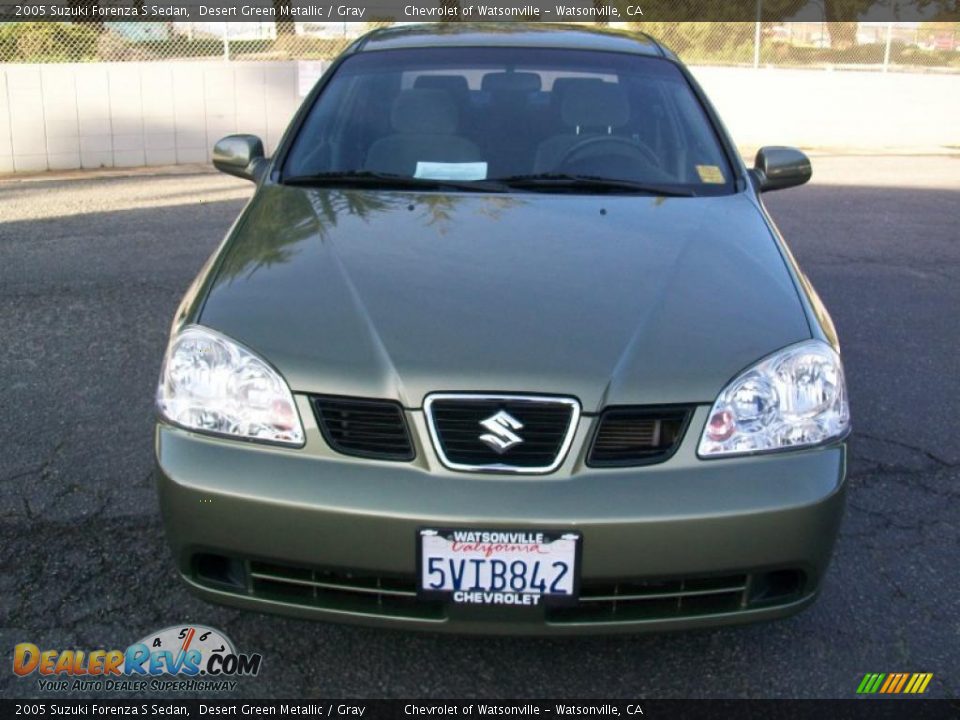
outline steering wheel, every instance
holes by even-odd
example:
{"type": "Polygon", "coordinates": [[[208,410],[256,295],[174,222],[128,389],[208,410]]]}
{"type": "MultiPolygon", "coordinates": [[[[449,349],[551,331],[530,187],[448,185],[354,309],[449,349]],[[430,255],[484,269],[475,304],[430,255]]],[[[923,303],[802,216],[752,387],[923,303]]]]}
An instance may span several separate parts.
{"type": "Polygon", "coordinates": [[[622,155],[625,148],[632,156],[643,160],[661,170],[660,160],[648,146],[632,139],[607,135],[587,137],[575,143],[564,151],[557,163],[558,168],[575,161],[578,155],[583,155],[586,151],[595,149],[606,145],[611,146],[608,152],[593,153],[597,155],[611,154],[622,155]]]}

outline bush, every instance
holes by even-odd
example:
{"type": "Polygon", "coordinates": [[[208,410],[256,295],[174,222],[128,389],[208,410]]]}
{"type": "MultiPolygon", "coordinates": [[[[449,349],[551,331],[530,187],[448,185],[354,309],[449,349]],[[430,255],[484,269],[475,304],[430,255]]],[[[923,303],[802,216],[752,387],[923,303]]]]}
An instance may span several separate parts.
{"type": "MultiPolygon", "coordinates": [[[[765,62],[786,66],[870,65],[875,66],[883,64],[886,50],[885,43],[875,43],[852,46],[844,49],[804,47],[794,46],[780,42],[765,44],[762,57],[765,62]]],[[[890,50],[890,63],[895,66],[930,67],[951,67],[960,66],[960,54],[947,51],[926,50],[898,41],[893,41],[890,50]]]]}
{"type": "Polygon", "coordinates": [[[292,58],[307,59],[334,59],[354,40],[346,38],[322,38],[299,36],[281,36],[274,41],[270,49],[273,53],[292,58]]]}
{"type": "Polygon", "coordinates": [[[6,24],[0,26],[0,61],[9,62],[72,62],[97,60],[97,47],[99,32],[95,28],[83,25],[47,22],[30,22],[26,23],[6,24]]]}
{"type": "Polygon", "coordinates": [[[112,32],[105,32],[98,38],[97,49],[97,58],[102,61],[119,61],[130,60],[130,43],[116,33],[112,32]]]}
{"type": "Polygon", "coordinates": [[[646,32],[675,52],[687,63],[707,62],[736,63],[751,62],[753,53],[754,23],[742,22],[721,23],[717,22],[686,22],[678,23],[645,22],[632,24],[634,29],[646,32]]]}

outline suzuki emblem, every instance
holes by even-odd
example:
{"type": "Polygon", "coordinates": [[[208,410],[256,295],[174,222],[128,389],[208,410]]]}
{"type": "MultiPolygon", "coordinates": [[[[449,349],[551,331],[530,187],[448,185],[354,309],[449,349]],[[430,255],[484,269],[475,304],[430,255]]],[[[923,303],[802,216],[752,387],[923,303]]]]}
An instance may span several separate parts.
{"type": "Polygon", "coordinates": [[[478,423],[484,428],[489,431],[478,438],[499,454],[503,454],[510,448],[525,441],[513,431],[523,429],[523,424],[504,410],[500,410],[496,414],[478,423]]]}

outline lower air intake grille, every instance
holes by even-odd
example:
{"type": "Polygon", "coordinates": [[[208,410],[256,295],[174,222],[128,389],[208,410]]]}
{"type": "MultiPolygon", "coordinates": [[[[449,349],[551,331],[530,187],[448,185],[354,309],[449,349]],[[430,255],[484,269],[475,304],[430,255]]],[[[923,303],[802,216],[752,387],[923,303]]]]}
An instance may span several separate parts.
{"type": "Polygon", "coordinates": [[[249,565],[250,586],[253,596],[265,599],[346,612],[416,619],[444,619],[445,613],[442,603],[418,602],[414,578],[396,578],[338,571],[328,571],[251,561],[249,565]]]}
{"type": "Polygon", "coordinates": [[[401,404],[388,401],[318,396],[311,398],[319,428],[324,438],[331,448],[343,454],[374,459],[401,461],[411,461],[415,455],[401,404]]]}
{"type": "Polygon", "coordinates": [[[605,410],[600,418],[587,461],[588,466],[601,467],[632,466],[662,462],[671,456],[679,446],[691,414],[690,408],[622,407],[616,407],[605,410]]]}
{"type": "Polygon", "coordinates": [[[766,572],[656,580],[646,579],[607,583],[587,581],[582,584],[579,605],[567,607],[552,607],[545,610],[547,622],[555,624],[580,624],[654,621],[730,613],[788,605],[804,597],[807,579],[803,570],[791,568],[766,572]]]}
{"type": "MultiPolygon", "coordinates": [[[[787,606],[811,595],[806,573],[798,567],[715,576],[695,576],[669,579],[583,580],[576,605],[522,609],[522,613],[533,623],[541,617],[549,624],[558,625],[637,623],[741,612],[787,606]]],[[[452,615],[446,602],[418,599],[414,574],[381,574],[376,572],[324,569],[204,553],[193,555],[190,575],[195,582],[208,589],[254,599],[347,614],[436,622],[442,622],[452,615]]],[[[478,620],[488,613],[497,618],[502,607],[486,607],[470,613],[478,620]]]]}
{"type": "Polygon", "coordinates": [[[547,609],[547,621],[558,623],[608,622],[662,619],[739,611],[746,606],[748,582],[746,574],[725,577],[695,578],[682,580],[625,582],[606,585],[585,585],[581,590],[580,605],[568,608],[560,607],[547,609]]]}
{"type": "Polygon", "coordinates": [[[447,617],[444,603],[417,600],[415,578],[411,575],[387,575],[369,572],[323,569],[202,553],[193,556],[192,578],[204,587],[255,599],[348,614],[428,621],[442,621],[447,617]]]}
{"type": "Polygon", "coordinates": [[[481,470],[516,472],[552,472],[561,464],[569,447],[579,414],[579,404],[573,399],[532,396],[456,395],[434,395],[427,400],[426,409],[432,437],[439,456],[447,467],[460,470],[481,470]]]}

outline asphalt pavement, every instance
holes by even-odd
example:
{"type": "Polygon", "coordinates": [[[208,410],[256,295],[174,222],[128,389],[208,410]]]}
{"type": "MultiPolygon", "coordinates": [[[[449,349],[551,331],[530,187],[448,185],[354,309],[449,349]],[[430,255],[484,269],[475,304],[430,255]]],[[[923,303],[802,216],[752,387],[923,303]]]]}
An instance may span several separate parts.
{"type": "Polygon", "coordinates": [[[29,641],[45,648],[121,648],[154,630],[190,621],[220,628],[242,651],[263,653],[261,675],[241,683],[233,695],[252,697],[570,697],[603,699],[665,697],[851,697],[866,672],[933,672],[928,697],[956,697],[960,682],[960,517],[960,157],[823,157],[814,159],[815,179],[809,186],[767,196],[773,216],[834,317],[842,341],[853,410],[849,504],[833,563],[817,604],[798,616],[771,623],[698,632],[577,639],[483,638],[403,633],[288,619],[213,606],[195,598],[179,583],[163,535],[151,473],[154,388],[172,314],[183,291],[221,239],[249,195],[252,186],[224,176],[199,172],[0,181],[0,651],[8,659],[0,668],[0,697],[43,696],[34,677],[19,680],[10,670],[14,644],[29,641]]]}

